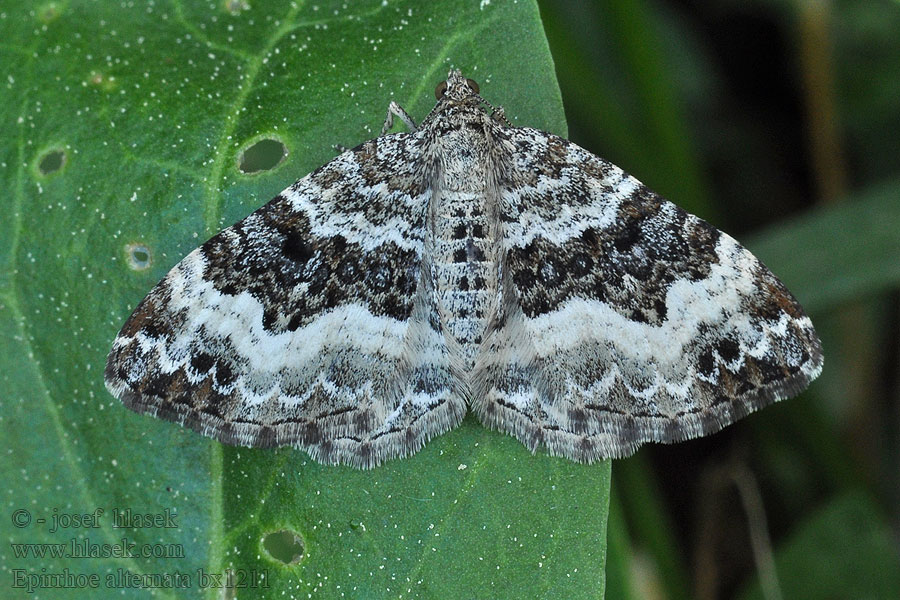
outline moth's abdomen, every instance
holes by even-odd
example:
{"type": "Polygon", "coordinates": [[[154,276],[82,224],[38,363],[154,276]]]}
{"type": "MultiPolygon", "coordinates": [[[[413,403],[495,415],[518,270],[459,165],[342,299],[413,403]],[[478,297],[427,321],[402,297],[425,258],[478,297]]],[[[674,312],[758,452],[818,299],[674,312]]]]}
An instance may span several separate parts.
{"type": "Polygon", "coordinates": [[[498,274],[494,235],[485,213],[485,192],[444,191],[442,195],[439,211],[435,214],[433,268],[438,306],[444,331],[458,343],[465,371],[471,371],[486,330],[488,321],[494,312],[498,274]]]}

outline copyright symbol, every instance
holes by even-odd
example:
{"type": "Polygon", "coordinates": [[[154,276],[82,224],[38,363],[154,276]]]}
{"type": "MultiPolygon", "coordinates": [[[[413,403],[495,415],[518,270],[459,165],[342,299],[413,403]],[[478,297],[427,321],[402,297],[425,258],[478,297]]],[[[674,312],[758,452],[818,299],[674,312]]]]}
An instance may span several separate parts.
{"type": "Polygon", "coordinates": [[[20,528],[25,528],[31,523],[32,517],[29,511],[25,509],[18,509],[12,513],[12,522],[15,527],[20,528]]]}

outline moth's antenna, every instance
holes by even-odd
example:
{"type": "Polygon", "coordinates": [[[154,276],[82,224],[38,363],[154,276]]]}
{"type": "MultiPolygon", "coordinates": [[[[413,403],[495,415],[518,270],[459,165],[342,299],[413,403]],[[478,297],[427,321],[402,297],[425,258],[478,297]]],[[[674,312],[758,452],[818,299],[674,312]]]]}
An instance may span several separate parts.
{"type": "Polygon", "coordinates": [[[512,123],[508,120],[502,107],[496,107],[479,95],[480,94],[475,94],[475,97],[481,102],[485,104],[491,108],[493,112],[491,116],[495,119],[503,122],[509,127],[513,127],[512,123]]]}
{"type": "Polygon", "coordinates": [[[439,105],[440,105],[440,102],[433,107],[429,113],[425,116],[421,122],[420,127],[430,120],[437,110],[439,105]]]}

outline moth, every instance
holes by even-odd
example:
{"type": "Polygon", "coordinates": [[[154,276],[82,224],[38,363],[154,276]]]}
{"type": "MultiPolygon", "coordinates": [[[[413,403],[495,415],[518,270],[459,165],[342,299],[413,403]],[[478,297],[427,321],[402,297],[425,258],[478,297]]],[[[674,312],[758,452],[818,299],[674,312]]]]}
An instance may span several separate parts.
{"type": "Polygon", "coordinates": [[[104,373],[108,390],[132,410],[172,421],[228,444],[256,447],[296,446],[318,461],[366,468],[417,452],[429,439],[457,426],[470,408],[485,426],[514,435],[529,449],[584,462],[629,456],[644,442],[671,443],[713,433],[753,411],[803,390],[822,371],[823,353],[811,321],[785,286],[755,257],[730,236],[663,199],[621,169],[557,135],[509,124],[502,111],[483,100],[476,83],[453,69],[436,90],[437,104],[419,125],[393,101],[381,135],[343,153],[284,190],[270,202],[191,252],[142,300],[115,339],[104,373]],[[386,133],[396,116],[407,124],[409,132],[386,133]]]}

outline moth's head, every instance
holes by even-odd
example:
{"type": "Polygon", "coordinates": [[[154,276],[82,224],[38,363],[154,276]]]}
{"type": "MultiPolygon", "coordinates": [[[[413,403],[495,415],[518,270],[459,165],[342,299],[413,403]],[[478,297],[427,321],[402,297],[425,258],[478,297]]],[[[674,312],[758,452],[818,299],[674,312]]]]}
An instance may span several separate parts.
{"type": "Polygon", "coordinates": [[[460,70],[451,70],[448,75],[447,80],[438,84],[435,90],[435,96],[438,101],[447,101],[458,104],[464,103],[467,101],[473,101],[479,103],[483,101],[479,95],[479,86],[474,80],[464,77],[460,70]]]}
{"type": "Polygon", "coordinates": [[[491,120],[507,125],[512,126],[504,116],[502,108],[496,107],[482,98],[479,94],[479,86],[475,81],[462,75],[461,71],[454,69],[449,72],[446,80],[438,84],[435,90],[435,95],[438,101],[436,105],[423,121],[423,125],[441,116],[456,115],[466,115],[477,119],[484,118],[482,104],[492,109],[491,120]]]}

